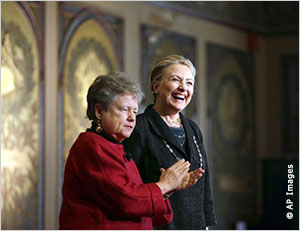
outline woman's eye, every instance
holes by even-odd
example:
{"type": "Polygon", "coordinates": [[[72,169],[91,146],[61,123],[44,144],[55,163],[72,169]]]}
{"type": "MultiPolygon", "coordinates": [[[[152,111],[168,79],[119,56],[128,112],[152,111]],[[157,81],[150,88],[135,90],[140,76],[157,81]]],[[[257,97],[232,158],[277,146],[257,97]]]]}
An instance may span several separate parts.
{"type": "Polygon", "coordinates": [[[173,78],[172,81],[180,82],[178,81],[181,81],[177,78],[173,78]]]}
{"type": "Polygon", "coordinates": [[[187,85],[192,86],[193,86],[193,82],[187,82],[187,85]]]}

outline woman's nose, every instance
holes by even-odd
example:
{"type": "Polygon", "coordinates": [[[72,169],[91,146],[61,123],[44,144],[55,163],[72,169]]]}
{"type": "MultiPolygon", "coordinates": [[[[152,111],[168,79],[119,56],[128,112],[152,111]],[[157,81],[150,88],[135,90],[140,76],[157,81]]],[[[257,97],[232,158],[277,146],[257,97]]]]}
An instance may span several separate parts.
{"type": "Polygon", "coordinates": [[[183,91],[186,90],[187,87],[185,83],[181,81],[178,88],[179,89],[183,91]]]}
{"type": "Polygon", "coordinates": [[[134,112],[129,112],[128,114],[128,118],[126,118],[130,121],[135,121],[135,118],[136,116],[134,112]]]}

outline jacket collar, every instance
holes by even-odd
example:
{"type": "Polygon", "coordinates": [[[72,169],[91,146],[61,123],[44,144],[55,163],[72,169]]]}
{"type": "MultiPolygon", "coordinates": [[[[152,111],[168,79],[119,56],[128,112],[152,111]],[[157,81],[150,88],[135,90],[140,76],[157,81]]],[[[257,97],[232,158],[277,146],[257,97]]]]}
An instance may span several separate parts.
{"type": "Polygon", "coordinates": [[[87,131],[95,133],[103,137],[113,143],[118,144],[122,144],[122,143],[118,141],[109,134],[104,131],[104,129],[103,129],[99,132],[96,131],[96,126],[98,125],[94,122],[92,122],[92,124],[91,128],[88,128],[87,131]]]}
{"type": "MultiPolygon", "coordinates": [[[[165,140],[169,143],[170,143],[174,146],[188,159],[189,159],[189,155],[186,154],[185,150],[181,147],[176,138],[173,134],[172,132],[160,116],[153,108],[153,104],[151,105],[150,105],[146,108],[145,113],[149,115],[147,118],[155,133],[160,136],[163,140],[165,140]]],[[[193,142],[193,131],[188,121],[183,115],[182,113],[179,113],[185,131],[186,139],[186,145],[188,146],[188,150],[192,150],[193,142]]]]}

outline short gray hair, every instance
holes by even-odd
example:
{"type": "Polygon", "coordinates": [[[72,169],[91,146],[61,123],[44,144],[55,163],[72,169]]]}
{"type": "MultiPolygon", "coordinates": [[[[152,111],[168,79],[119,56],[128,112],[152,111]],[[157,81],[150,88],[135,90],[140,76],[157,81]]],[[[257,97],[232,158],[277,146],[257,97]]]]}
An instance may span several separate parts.
{"type": "Polygon", "coordinates": [[[166,69],[170,66],[176,64],[181,64],[186,66],[190,69],[193,76],[195,79],[196,73],[196,69],[193,64],[190,60],[182,56],[173,54],[174,55],[169,55],[165,57],[158,61],[158,62],[153,68],[150,74],[150,79],[151,89],[153,93],[154,99],[154,103],[156,99],[156,96],[153,90],[153,86],[154,82],[159,82],[161,81],[164,74],[165,69],[166,69]]]}
{"type": "Polygon", "coordinates": [[[87,99],[87,105],[88,103],[86,114],[87,112],[87,117],[91,120],[96,120],[95,111],[95,105],[98,104],[102,106],[104,110],[107,110],[109,105],[113,101],[115,96],[125,93],[132,93],[137,99],[139,104],[140,103],[144,95],[140,88],[139,84],[131,80],[127,74],[123,72],[112,72],[106,75],[101,75],[97,77],[91,85],[88,90],[87,99]]]}

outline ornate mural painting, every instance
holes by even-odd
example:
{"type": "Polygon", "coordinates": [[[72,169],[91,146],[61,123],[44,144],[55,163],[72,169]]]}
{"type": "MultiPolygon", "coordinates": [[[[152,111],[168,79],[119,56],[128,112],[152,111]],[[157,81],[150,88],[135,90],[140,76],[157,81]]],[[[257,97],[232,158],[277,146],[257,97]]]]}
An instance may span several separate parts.
{"type": "Polygon", "coordinates": [[[60,78],[59,109],[59,182],[58,192],[59,196],[59,209],[61,201],[61,189],[64,165],[70,149],[79,134],[91,126],[90,122],[86,117],[86,110],[87,106],[86,97],[88,88],[95,78],[100,75],[113,71],[122,70],[122,46],[121,42],[122,30],[122,20],[114,17],[105,15],[99,12],[91,11],[68,5],[62,3],[60,6],[61,11],[60,18],[61,35],[60,78]]]}
{"type": "MultiPolygon", "coordinates": [[[[142,79],[141,81],[143,90],[145,94],[145,97],[142,102],[141,110],[143,111],[146,106],[153,103],[153,99],[151,91],[150,82],[149,77],[151,70],[158,61],[162,58],[168,55],[172,54],[176,54],[181,55],[191,60],[195,67],[196,65],[196,41],[194,38],[181,34],[173,32],[160,28],[146,25],[142,25],[141,29],[142,53],[142,79]]],[[[196,103],[197,95],[197,90],[196,88],[192,100],[187,108],[183,112],[188,118],[193,119],[197,122],[197,107],[196,103]]],[[[197,75],[196,80],[197,82],[197,75]]]]}
{"type": "Polygon", "coordinates": [[[214,180],[214,193],[216,201],[218,217],[220,218],[220,226],[224,220],[230,221],[246,219],[251,214],[246,214],[244,208],[255,208],[255,199],[256,185],[254,181],[255,177],[255,159],[254,124],[253,120],[254,112],[254,100],[253,85],[254,73],[253,58],[251,54],[244,52],[238,51],[211,44],[207,44],[208,66],[207,70],[208,96],[208,108],[211,125],[210,137],[212,138],[211,149],[211,160],[213,168],[214,180]]]}
{"type": "MultiPolygon", "coordinates": [[[[37,19],[34,14],[31,7],[28,3],[2,2],[1,7],[1,120],[1,225],[1,229],[41,229],[42,227],[42,173],[43,169],[39,162],[42,160],[42,119],[41,98],[44,91],[40,88],[41,74],[41,64],[40,45],[41,37],[37,19]]],[[[42,9],[41,4],[37,2],[39,9],[42,9]]]]}

